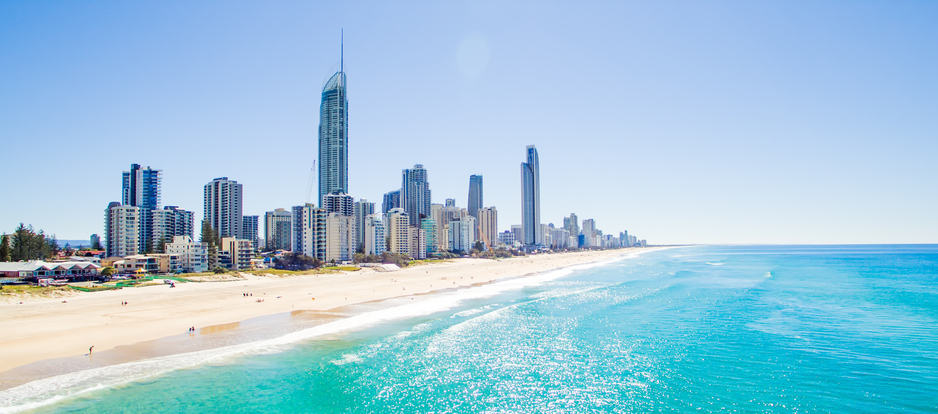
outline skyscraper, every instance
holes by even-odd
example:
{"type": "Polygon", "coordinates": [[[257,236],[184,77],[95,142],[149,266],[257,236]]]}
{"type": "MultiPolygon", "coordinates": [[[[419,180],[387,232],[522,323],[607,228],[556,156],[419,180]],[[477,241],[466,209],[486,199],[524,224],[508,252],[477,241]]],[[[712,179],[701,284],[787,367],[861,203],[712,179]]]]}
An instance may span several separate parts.
{"type": "Polygon", "coordinates": [[[324,261],[326,260],[326,239],[327,235],[326,230],[326,220],[327,214],[324,209],[315,207],[313,203],[307,203],[302,206],[294,206],[292,210],[292,225],[293,229],[292,234],[293,241],[292,246],[292,252],[306,255],[324,261]]]}
{"type": "Polygon", "coordinates": [[[292,229],[291,225],[292,219],[292,212],[281,208],[271,211],[265,212],[265,249],[269,251],[278,250],[290,250],[292,247],[292,229]]]}
{"type": "Polygon", "coordinates": [[[522,243],[527,246],[543,245],[540,227],[539,168],[539,164],[538,155],[534,145],[530,145],[526,147],[526,156],[527,162],[521,163],[522,181],[522,228],[523,238],[522,243]]]}
{"type": "Polygon", "coordinates": [[[396,190],[384,194],[383,198],[382,211],[383,214],[388,214],[392,209],[401,207],[401,190],[396,190]]]}
{"type": "Polygon", "coordinates": [[[203,220],[208,220],[217,238],[229,237],[242,238],[241,233],[243,225],[242,204],[242,185],[225,177],[219,177],[204,186],[204,213],[203,220]]]}
{"type": "Polygon", "coordinates": [[[344,216],[354,216],[354,197],[341,192],[333,192],[323,196],[321,200],[322,204],[322,208],[326,210],[326,213],[337,213],[344,216]]]}
{"type": "MultiPolygon", "coordinates": [[[[579,235],[580,231],[579,227],[578,218],[573,212],[569,217],[564,217],[564,227],[568,232],[570,236],[576,237],[579,235]]],[[[572,247],[579,247],[577,246],[569,246],[572,247]]]]}
{"type": "Polygon", "coordinates": [[[375,203],[369,202],[364,198],[354,203],[355,229],[357,235],[356,240],[357,243],[356,250],[360,251],[364,251],[365,235],[365,225],[366,217],[375,213],[375,203]]]}
{"type": "Polygon", "coordinates": [[[469,214],[476,218],[478,221],[478,210],[482,208],[483,204],[483,182],[482,175],[471,175],[469,183],[468,204],[468,208],[469,214]]]}
{"type": "Polygon", "coordinates": [[[162,210],[151,210],[151,232],[152,236],[151,240],[152,250],[165,253],[164,249],[161,248],[164,244],[173,242],[175,236],[183,236],[194,237],[194,212],[182,210],[175,206],[165,206],[162,210]]]}
{"type": "Polygon", "coordinates": [[[431,193],[427,179],[427,172],[421,164],[417,164],[411,169],[407,169],[403,170],[403,174],[401,194],[401,200],[404,210],[408,214],[411,226],[414,227],[418,226],[421,219],[430,217],[431,193]]]}
{"type": "Polygon", "coordinates": [[[241,237],[252,242],[252,250],[256,252],[259,250],[259,216],[255,215],[251,215],[247,216],[243,216],[241,237]]]}
{"type": "Polygon", "coordinates": [[[110,202],[105,212],[105,248],[107,257],[122,257],[139,253],[139,227],[140,221],[139,212],[139,208],[135,206],[123,206],[119,203],[115,202],[110,202]]]}
{"type": "Polygon", "coordinates": [[[161,193],[161,170],[155,170],[148,166],[145,170],[138,164],[132,164],[129,171],[124,171],[122,175],[122,205],[139,207],[139,218],[138,247],[140,251],[152,251],[152,210],[160,209],[161,193]]]}
{"type": "Polygon", "coordinates": [[[344,71],[344,40],[343,42],[340,63],[340,70],[331,76],[322,88],[319,131],[319,195],[318,200],[322,200],[325,195],[335,192],[348,193],[348,102],[346,94],[346,75],[344,71]]]}

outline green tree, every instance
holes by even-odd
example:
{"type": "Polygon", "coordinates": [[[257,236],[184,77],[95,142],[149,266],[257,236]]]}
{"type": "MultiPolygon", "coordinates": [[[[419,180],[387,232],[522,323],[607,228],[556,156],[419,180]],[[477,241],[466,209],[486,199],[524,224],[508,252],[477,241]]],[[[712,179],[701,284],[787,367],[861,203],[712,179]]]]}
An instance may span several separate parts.
{"type": "Polygon", "coordinates": [[[476,241],[473,248],[479,252],[484,251],[485,249],[485,247],[482,241],[476,241]]]}
{"type": "Polygon", "coordinates": [[[115,274],[116,273],[116,269],[112,267],[108,266],[102,269],[100,273],[103,276],[111,276],[115,274]]]}
{"type": "Polygon", "coordinates": [[[206,243],[208,247],[208,269],[214,269],[218,264],[217,246],[215,233],[211,226],[210,222],[204,219],[202,225],[201,242],[206,243]]]}
{"type": "Polygon", "coordinates": [[[12,259],[12,253],[8,235],[4,233],[0,239],[0,262],[10,262],[12,259]]]}
{"type": "Polygon", "coordinates": [[[25,261],[48,258],[58,251],[58,247],[54,238],[47,238],[42,230],[37,233],[34,231],[32,225],[26,226],[21,222],[14,232],[12,237],[11,250],[11,261],[25,261]]]}

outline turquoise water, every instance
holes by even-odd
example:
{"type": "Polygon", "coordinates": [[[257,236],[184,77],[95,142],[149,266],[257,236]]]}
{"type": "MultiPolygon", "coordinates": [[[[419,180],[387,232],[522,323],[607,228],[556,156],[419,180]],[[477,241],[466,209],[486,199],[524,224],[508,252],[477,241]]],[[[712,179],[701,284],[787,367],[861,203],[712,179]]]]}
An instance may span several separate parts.
{"type": "Polygon", "coordinates": [[[568,270],[419,298],[359,306],[357,316],[270,341],[63,376],[0,392],[0,405],[37,407],[35,412],[256,412],[279,413],[336,412],[831,412],[844,413],[938,412],[938,246],[762,246],[758,247],[696,247],[664,250],[594,267],[568,270]]]}

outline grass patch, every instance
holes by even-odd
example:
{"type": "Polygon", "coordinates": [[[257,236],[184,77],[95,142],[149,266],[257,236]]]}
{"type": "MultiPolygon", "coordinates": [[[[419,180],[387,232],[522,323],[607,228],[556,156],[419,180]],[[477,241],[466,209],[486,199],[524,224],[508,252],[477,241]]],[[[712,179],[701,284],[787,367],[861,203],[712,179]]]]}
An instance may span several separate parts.
{"type": "Polygon", "coordinates": [[[331,266],[329,267],[324,267],[323,269],[327,270],[344,271],[357,271],[362,270],[358,267],[352,266],[331,266]]]}
{"type": "Polygon", "coordinates": [[[70,296],[75,293],[68,287],[64,286],[54,286],[42,287],[30,285],[4,285],[2,289],[0,289],[0,296],[24,296],[45,297],[49,298],[54,297],[70,296]]]}
{"type": "Polygon", "coordinates": [[[334,273],[335,271],[324,268],[318,269],[300,270],[294,271],[290,270],[272,269],[246,270],[239,271],[239,272],[259,276],[273,275],[278,276],[286,276],[305,275],[334,273]]]}

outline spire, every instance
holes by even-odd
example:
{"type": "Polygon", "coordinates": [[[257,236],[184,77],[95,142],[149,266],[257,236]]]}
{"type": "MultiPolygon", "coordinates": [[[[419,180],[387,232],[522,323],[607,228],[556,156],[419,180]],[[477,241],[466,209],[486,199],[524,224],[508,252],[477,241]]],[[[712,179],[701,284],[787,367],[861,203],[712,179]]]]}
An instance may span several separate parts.
{"type": "Polygon", "coordinates": [[[344,72],[344,29],[341,29],[341,36],[340,57],[340,72],[344,72]]]}

